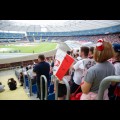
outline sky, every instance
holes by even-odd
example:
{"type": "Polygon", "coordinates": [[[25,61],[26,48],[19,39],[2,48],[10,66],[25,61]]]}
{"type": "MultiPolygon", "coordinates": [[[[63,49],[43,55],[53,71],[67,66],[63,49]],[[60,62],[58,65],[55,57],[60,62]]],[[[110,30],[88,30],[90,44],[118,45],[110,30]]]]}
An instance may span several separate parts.
{"type": "Polygon", "coordinates": [[[69,20],[9,20],[11,21],[19,23],[27,24],[32,25],[62,25],[69,20]]]}

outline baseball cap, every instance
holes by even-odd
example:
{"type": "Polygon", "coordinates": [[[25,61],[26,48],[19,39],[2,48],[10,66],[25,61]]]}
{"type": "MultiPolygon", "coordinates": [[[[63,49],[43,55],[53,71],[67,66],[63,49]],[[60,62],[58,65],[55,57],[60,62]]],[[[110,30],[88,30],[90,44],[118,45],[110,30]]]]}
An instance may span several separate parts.
{"type": "Polygon", "coordinates": [[[113,46],[113,47],[115,51],[116,52],[120,52],[120,43],[115,43],[111,45],[113,46]]]}

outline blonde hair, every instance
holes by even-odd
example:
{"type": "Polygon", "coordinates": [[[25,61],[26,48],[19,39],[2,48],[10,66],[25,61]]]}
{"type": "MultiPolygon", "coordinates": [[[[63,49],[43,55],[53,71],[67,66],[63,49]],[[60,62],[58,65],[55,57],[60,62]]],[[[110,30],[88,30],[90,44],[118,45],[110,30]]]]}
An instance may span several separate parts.
{"type": "Polygon", "coordinates": [[[104,48],[102,51],[99,51],[96,46],[94,49],[94,53],[93,56],[96,62],[97,62],[101,63],[106,61],[112,58],[115,54],[114,50],[111,43],[107,41],[104,40],[103,44],[104,48]]]}

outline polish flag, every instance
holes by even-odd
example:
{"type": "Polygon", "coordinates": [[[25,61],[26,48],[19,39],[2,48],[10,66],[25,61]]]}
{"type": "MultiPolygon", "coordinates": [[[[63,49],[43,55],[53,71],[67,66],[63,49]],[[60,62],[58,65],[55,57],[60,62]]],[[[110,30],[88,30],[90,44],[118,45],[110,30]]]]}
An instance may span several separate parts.
{"type": "Polygon", "coordinates": [[[74,58],[73,58],[65,52],[60,49],[58,49],[56,53],[54,66],[53,73],[59,80],[63,80],[62,79],[70,67],[74,61],[74,58]]]}

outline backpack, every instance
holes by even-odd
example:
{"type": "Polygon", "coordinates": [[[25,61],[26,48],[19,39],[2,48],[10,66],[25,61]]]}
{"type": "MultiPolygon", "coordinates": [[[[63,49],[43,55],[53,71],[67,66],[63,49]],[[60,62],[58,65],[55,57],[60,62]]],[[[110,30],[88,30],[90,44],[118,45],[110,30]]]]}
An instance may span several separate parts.
{"type": "Polygon", "coordinates": [[[17,86],[15,79],[14,81],[11,81],[9,78],[8,83],[8,85],[10,90],[16,90],[17,86]]]}

